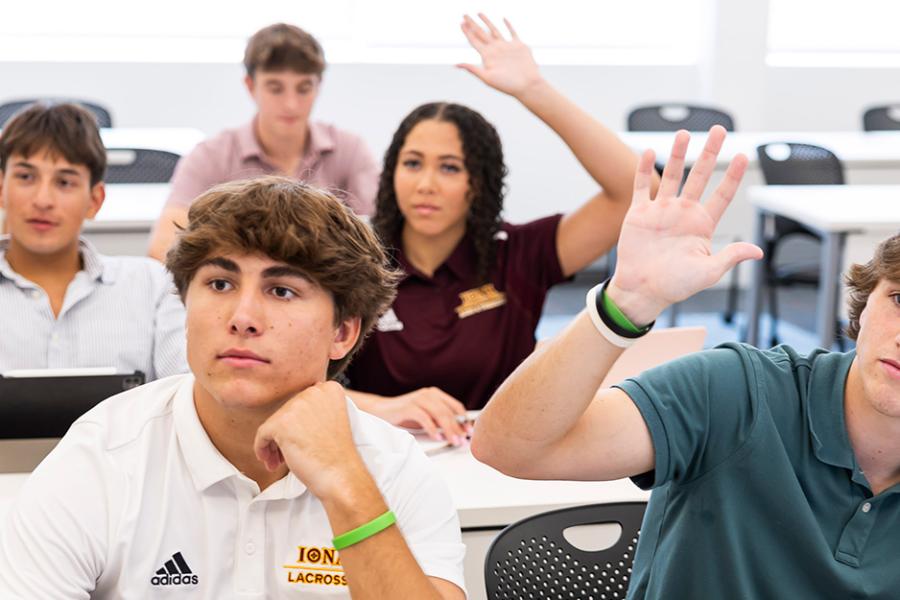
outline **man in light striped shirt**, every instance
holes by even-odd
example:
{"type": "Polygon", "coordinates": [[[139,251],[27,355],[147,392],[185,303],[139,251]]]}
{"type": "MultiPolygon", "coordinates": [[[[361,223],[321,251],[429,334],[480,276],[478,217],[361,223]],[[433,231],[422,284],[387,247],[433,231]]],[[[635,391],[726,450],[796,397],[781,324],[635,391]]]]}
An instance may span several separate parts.
{"type": "Polygon", "coordinates": [[[36,103],[9,121],[0,136],[0,203],[5,211],[7,234],[0,239],[0,373],[14,369],[114,367],[120,372],[143,371],[149,380],[186,371],[183,307],[163,266],[148,257],[103,257],[80,234],[84,220],[95,217],[106,196],[103,181],[107,157],[93,115],[73,104],[42,105],[36,103]]]}

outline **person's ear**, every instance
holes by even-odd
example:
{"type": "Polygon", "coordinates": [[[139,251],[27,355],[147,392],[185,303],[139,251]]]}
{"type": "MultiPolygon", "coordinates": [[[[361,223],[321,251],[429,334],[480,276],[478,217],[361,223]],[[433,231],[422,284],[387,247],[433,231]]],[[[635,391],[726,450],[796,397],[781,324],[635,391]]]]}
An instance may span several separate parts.
{"type": "Polygon", "coordinates": [[[251,97],[254,97],[255,91],[255,81],[253,76],[247,74],[244,78],[244,84],[247,90],[251,97]]]}
{"type": "Polygon", "coordinates": [[[92,186],[90,192],[90,202],[86,217],[89,219],[93,219],[104,203],[105,197],[105,183],[101,181],[92,186]]]}
{"type": "Polygon", "coordinates": [[[3,193],[4,186],[5,174],[3,170],[0,170],[0,209],[5,209],[5,197],[3,193]]]}
{"type": "Polygon", "coordinates": [[[353,317],[344,320],[334,329],[334,335],[329,356],[330,360],[339,360],[343,358],[352,350],[360,335],[361,331],[361,317],[353,317]]]}

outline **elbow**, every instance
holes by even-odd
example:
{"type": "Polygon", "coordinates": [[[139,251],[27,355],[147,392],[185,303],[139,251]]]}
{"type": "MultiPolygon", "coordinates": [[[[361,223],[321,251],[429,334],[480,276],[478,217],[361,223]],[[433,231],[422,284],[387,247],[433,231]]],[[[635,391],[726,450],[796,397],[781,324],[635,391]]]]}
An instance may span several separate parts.
{"type": "Polygon", "coordinates": [[[477,425],[472,437],[470,448],[475,459],[510,477],[521,478],[527,478],[528,476],[523,467],[527,464],[527,460],[522,460],[522,456],[516,452],[509,440],[500,440],[481,429],[477,425]]]}

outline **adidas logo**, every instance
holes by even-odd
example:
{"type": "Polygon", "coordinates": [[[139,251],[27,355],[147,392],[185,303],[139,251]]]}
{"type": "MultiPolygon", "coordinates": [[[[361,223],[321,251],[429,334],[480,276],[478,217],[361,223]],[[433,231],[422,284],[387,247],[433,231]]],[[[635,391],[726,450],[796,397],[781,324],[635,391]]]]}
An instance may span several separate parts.
{"type": "Polygon", "coordinates": [[[157,570],[155,575],[151,579],[151,585],[157,586],[180,585],[197,585],[199,580],[197,575],[193,573],[180,552],[176,552],[170,559],[166,561],[163,567],[157,570]]]}

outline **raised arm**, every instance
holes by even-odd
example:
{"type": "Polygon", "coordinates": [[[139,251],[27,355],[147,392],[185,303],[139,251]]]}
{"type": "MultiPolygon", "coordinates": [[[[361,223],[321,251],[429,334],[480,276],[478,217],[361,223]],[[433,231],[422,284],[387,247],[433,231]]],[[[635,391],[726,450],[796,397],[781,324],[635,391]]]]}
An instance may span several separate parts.
{"type": "MultiPolygon", "coordinates": [[[[476,458],[517,477],[551,479],[612,479],[644,473],[654,468],[654,454],[649,431],[637,407],[621,389],[597,389],[622,350],[597,330],[584,310],[566,330],[528,358],[496,392],[477,421],[471,447],[476,458]]],[[[739,261],[762,258],[761,249],[749,243],[733,243],[714,255],[711,250],[711,238],[718,221],[734,195],[748,162],[742,154],[733,159],[722,182],[704,205],[699,200],[710,178],[726,132],[719,125],[711,129],[704,151],[691,172],[680,197],[678,193],[689,137],[685,131],[678,132],[655,199],[651,193],[654,156],[649,150],[641,157],[635,177],[633,201],[622,226],[615,274],[607,289],[608,297],[634,325],[650,324],[667,307],[712,285],[739,261]]]]}
{"type": "MultiPolygon", "coordinates": [[[[557,236],[557,248],[563,272],[570,275],[585,267],[616,244],[623,217],[629,206],[637,157],[615,134],[557,90],[543,78],[528,46],[522,42],[509,22],[504,20],[511,39],[507,39],[485,15],[479,15],[484,24],[484,28],[466,15],[461,28],[470,43],[482,58],[482,65],[462,64],[458,66],[469,71],[491,87],[514,97],[558,134],[602,190],[561,221],[557,236]]],[[[658,181],[654,172],[650,180],[651,192],[655,192],[658,181]]]]}

